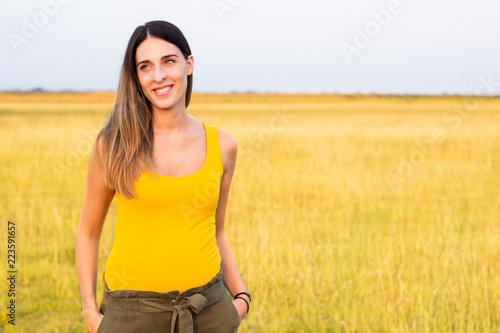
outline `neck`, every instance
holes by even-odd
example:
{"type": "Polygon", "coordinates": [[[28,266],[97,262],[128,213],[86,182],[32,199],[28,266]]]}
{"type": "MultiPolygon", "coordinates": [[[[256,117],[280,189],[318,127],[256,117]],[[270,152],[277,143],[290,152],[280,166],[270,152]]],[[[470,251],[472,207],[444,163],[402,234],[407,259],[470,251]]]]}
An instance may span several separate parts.
{"type": "Polygon", "coordinates": [[[154,106],[153,105],[152,120],[153,130],[154,134],[166,134],[176,136],[187,127],[190,122],[190,118],[187,112],[185,107],[181,107],[169,109],[160,109],[154,106]]]}

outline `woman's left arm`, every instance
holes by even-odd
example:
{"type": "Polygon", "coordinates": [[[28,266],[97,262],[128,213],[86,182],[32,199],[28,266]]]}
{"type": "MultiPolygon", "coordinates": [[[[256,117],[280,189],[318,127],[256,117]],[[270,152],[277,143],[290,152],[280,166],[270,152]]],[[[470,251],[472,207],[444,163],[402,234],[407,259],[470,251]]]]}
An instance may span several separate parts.
{"type": "MultiPolygon", "coordinates": [[[[232,251],[224,231],[224,222],[231,181],[234,173],[237,153],[237,141],[231,134],[222,129],[218,129],[220,151],[224,170],[221,182],[218,205],[216,211],[216,237],[222,260],[223,276],[223,283],[233,296],[241,292],[248,292],[242,280],[232,251]]],[[[242,320],[247,312],[247,305],[245,301],[238,298],[232,301],[238,311],[242,320]]],[[[250,304],[250,298],[246,295],[239,295],[245,298],[250,304]]]]}

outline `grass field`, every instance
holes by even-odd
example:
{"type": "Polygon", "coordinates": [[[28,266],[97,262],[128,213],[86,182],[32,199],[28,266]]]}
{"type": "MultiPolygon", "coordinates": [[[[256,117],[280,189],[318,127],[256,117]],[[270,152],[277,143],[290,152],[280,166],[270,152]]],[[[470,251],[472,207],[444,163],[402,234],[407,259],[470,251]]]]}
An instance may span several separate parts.
{"type": "MultiPolygon", "coordinates": [[[[225,229],[244,281],[253,299],[251,310],[240,326],[242,332],[500,332],[500,98],[246,94],[214,95],[194,94],[188,113],[233,134],[239,142],[238,158],[229,198],[225,229]]],[[[0,93],[0,213],[1,261],[7,263],[7,220],[16,223],[16,326],[8,325],[7,266],[3,264],[0,327],[4,332],[88,332],[82,316],[75,264],[75,236],[84,196],[91,145],[110,108],[114,93],[0,93]]],[[[113,244],[116,207],[114,200],[107,217],[101,239],[97,294],[98,305],[102,296],[102,273],[113,244]]]]}

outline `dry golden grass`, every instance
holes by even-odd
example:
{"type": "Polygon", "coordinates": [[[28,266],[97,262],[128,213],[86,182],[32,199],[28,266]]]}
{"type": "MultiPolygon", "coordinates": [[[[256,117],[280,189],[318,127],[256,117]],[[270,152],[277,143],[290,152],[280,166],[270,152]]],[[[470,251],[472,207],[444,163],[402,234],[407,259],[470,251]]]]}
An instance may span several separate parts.
{"type": "MultiPolygon", "coordinates": [[[[500,141],[500,100],[493,98],[435,97],[248,94],[194,94],[188,112],[233,134],[239,142],[238,159],[228,204],[226,231],[244,281],[253,298],[251,310],[241,325],[240,332],[497,332],[500,328],[500,200],[499,191],[500,141]]],[[[81,313],[74,258],[74,241],[85,189],[87,168],[92,140],[106,117],[114,97],[113,92],[77,93],[0,94],[0,131],[2,135],[0,181],[0,200],[1,238],[6,240],[7,220],[15,220],[17,227],[17,330],[23,332],[87,332],[81,313]]],[[[100,247],[99,282],[113,243],[116,205],[113,201],[104,227],[100,247]]],[[[6,315],[7,293],[5,287],[0,297],[1,311],[0,328],[11,331],[6,315]]],[[[2,261],[6,262],[6,244],[2,241],[2,261]]],[[[98,282],[97,301],[102,298],[102,286],[98,282]]]]}

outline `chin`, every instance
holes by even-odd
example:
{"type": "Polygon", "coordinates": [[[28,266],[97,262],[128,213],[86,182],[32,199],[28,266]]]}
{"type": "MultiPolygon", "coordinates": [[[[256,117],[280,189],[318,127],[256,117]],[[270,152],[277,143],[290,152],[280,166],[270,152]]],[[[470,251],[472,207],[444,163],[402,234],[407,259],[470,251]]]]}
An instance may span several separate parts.
{"type": "Polygon", "coordinates": [[[170,109],[177,105],[180,101],[178,100],[174,102],[168,101],[156,101],[153,103],[151,103],[157,107],[157,108],[167,110],[165,109],[170,109]]]}

